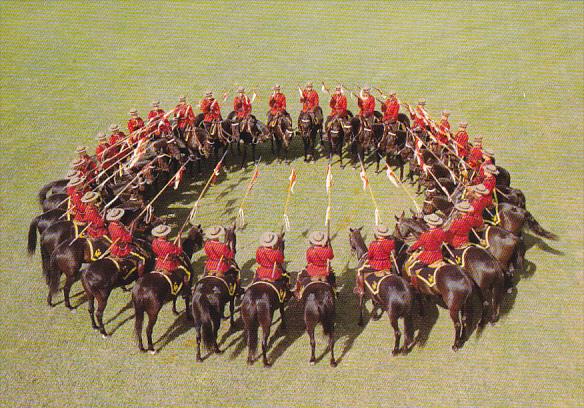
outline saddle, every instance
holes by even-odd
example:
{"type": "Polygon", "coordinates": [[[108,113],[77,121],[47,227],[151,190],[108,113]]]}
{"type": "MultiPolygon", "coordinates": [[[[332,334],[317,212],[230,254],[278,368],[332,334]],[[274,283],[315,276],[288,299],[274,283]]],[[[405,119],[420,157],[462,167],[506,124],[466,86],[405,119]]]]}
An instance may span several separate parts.
{"type": "Polygon", "coordinates": [[[374,296],[378,296],[380,287],[382,282],[390,276],[391,276],[391,270],[384,270],[382,271],[377,271],[373,272],[365,273],[364,281],[365,285],[374,296]]]}
{"type": "Polygon", "coordinates": [[[237,281],[233,274],[226,275],[228,276],[209,275],[205,276],[199,280],[195,286],[204,281],[213,280],[221,282],[226,288],[227,292],[230,297],[234,297],[237,287],[237,281]]]}
{"type": "Polygon", "coordinates": [[[439,270],[444,266],[448,265],[448,263],[442,260],[433,263],[429,265],[426,265],[417,259],[417,254],[413,254],[406,262],[404,268],[406,275],[410,277],[411,282],[414,287],[419,288],[420,286],[420,282],[424,283],[427,287],[432,288],[436,285],[436,276],[439,270]]]}
{"type": "Polygon", "coordinates": [[[252,286],[259,285],[266,285],[272,288],[275,292],[278,297],[280,303],[284,303],[287,299],[288,295],[288,291],[284,282],[282,281],[273,281],[273,282],[265,280],[257,280],[250,285],[247,289],[251,288],[252,286]]]}
{"type": "Polygon", "coordinates": [[[145,254],[141,253],[139,248],[137,248],[133,251],[127,256],[122,258],[111,255],[107,257],[116,267],[118,271],[122,276],[122,280],[126,280],[136,272],[140,263],[145,264],[146,260],[145,254]]]}
{"type": "Polygon", "coordinates": [[[180,292],[184,285],[183,277],[184,277],[186,273],[187,280],[190,280],[190,273],[185,267],[181,265],[177,269],[170,272],[162,270],[157,270],[152,272],[160,275],[164,277],[168,283],[170,287],[171,295],[176,296],[180,292]]]}
{"type": "Polygon", "coordinates": [[[92,262],[97,261],[104,253],[112,242],[110,236],[105,235],[98,239],[93,239],[87,236],[82,236],[86,241],[89,248],[90,258],[92,262]]]}

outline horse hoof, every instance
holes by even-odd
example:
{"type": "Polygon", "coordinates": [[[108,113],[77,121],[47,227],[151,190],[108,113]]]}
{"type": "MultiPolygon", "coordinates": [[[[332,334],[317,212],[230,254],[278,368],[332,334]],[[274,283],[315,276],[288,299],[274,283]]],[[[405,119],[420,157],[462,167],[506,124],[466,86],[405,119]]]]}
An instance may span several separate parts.
{"type": "Polygon", "coordinates": [[[78,311],[74,308],[69,308],[69,310],[72,314],[76,314],[77,312],[78,311]]]}
{"type": "Polygon", "coordinates": [[[330,366],[333,367],[337,367],[338,364],[337,361],[333,360],[330,361],[330,366]]]}
{"type": "Polygon", "coordinates": [[[101,333],[102,338],[104,339],[108,339],[110,337],[109,334],[105,333],[101,333]]]}
{"type": "Polygon", "coordinates": [[[452,349],[455,353],[456,352],[459,350],[459,346],[455,344],[455,345],[452,346],[452,349]]]}
{"type": "Polygon", "coordinates": [[[398,349],[393,349],[391,353],[393,357],[394,356],[395,356],[399,354],[400,350],[398,349]]]}
{"type": "Polygon", "coordinates": [[[148,353],[152,355],[158,354],[157,353],[157,351],[155,350],[148,350],[148,353]]]}
{"type": "Polygon", "coordinates": [[[145,353],[147,350],[141,347],[140,349],[139,347],[139,349],[141,353],[145,353]]]}
{"type": "Polygon", "coordinates": [[[247,361],[247,365],[250,366],[254,365],[253,364],[253,360],[252,359],[248,359],[247,361]]]}
{"type": "Polygon", "coordinates": [[[310,365],[313,366],[314,366],[316,362],[315,359],[311,359],[309,362],[310,365]]]}
{"type": "Polygon", "coordinates": [[[217,348],[214,350],[215,354],[219,354],[220,355],[224,353],[224,351],[218,348],[217,348]]]}
{"type": "Polygon", "coordinates": [[[264,367],[266,368],[270,368],[272,367],[272,363],[268,361],[265,361],[264,363],[264,367]]]}
{"type": "Polygon", "coordinates": [[[512,294],[513,292],[513,288],[511,287],[512,288],[508,288],[507,291],[508,294],[512,294]]]}

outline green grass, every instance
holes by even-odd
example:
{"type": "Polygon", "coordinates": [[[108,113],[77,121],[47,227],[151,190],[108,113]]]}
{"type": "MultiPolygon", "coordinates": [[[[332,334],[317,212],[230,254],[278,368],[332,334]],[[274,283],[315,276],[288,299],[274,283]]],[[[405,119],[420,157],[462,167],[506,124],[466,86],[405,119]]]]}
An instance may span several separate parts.
{"type": "MultiPolygon", "coordinates": [[[[1,2],[0,7],[0,223],[2,268],[0,274],[0,403],[7,406],[169,405],[256,406],[535,405],[577,406],[583,404],[583,310],[584,101],[584,20],[581,2],[499,4],[491,3],[381,4],[291,3],[115,4],[1,2]],[[374,221],[369,197],[361,191],[357,172],[334,167],[333,229],[336,258],[332,264],[346,286],[339,299],[337,353],[342,357],[339,367],[331,370],[325,359],[314,367],[308,366],[309,342],[298,320],[292,321],[288,334],[277,338],[270,351],[277,357],[273,368],[247,367],[239,332],[226,340],[227,352],[197,365],[194,360],[194,335],[165,306],[155,329],[155,340],[166,333],[158,356],[140,355],[132,340],[133,322],[128,293],[114,292],[104,317],[115,336],[105,341],[90,329],[85,303],[75,315],[60,305],[52,310],[45,305],[46,288],[41,275],[39,256],[26,257],[25,240],[29,220],[39,212],[35,193],[46,182],[63,176],[78,144],[93,145],[95,134],[113,122],[125,123],[129,108],[136,107],[144,115],[152,99],[159,98],[166,109],[172,107],[180,93],[197,100],[207,88],[219,92],[238,83],[259,90],[254,110],[263,119],[271,86],[281,82],[294,117],[299,109],[296,86],[306,81],[370,85],[396,89],[404,102],[424,96],[434,117],[444,108],[452,109],[452,123],[468,119],[471,135],[480,134],[512,176],[512,184],[526,192],[528,208],[542,224],[562,237],[557,243],[528,238],[529,273],[520,281],[516,298],[507,300],[507,312],[498,325],[472,337],[458,354],[450,350],[454,330],[446,312],[440,308],[426,344],[405,357],[391,357],[392,335],[388,321],[371,322],[361,331],[356,325],[356,304],[349,287],[354,273],[347,242],[347,227],[364,225],[369,232],[374,221]]],[[[239,234],[238,262],[249,268],[260,232],[280,226],[289,166],[272,164],[268,149],[262,148],[261,178],[245,212],[250,225],[239,234]]],[[[287,236],[288,269],[296,271],[302,267],[307,231],[322,227],[325,204],[323,159],[313,166],[294,161],[299,180],[290,211],[292,230],[287,236]]],[[[232,220],[251,172],[231,171],[206,197],[198,218],[203,225],[232,220]]],[[[370,176],[385,221],[391,224],[393,215],[411,207],[408,199],[383,176],[370,176]]],[[[177,215],[175,223],[181,223],[202,185],[197,181],[173,194],[156,210],[177,215]]]]}

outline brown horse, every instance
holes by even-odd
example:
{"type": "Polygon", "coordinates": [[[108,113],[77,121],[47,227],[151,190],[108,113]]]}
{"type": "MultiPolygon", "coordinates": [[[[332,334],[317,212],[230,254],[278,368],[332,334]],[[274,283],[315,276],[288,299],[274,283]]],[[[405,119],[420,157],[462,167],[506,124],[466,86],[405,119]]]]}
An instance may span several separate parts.
{"type": "MultiPolygon", "coordinates": [[[[408,281],[397,275],[391,274],[381,279],[377,293],[373,293],[370,288],[366,285],[366,294],[371,299],[376,310],[379,306],[384,311],[386,311],[393,329],[395,342],[392,355],[409,352],[414,344],[413,308],[415,296],[414,290],[408,281]],[[400,348],[401,332],[399,326],[399,319],[403,317],[404,323],[405,338],[403,348],[400,348]]],[[[349,233],[349,241],[352,253],[356,256],[359,261],[358,269],[362,267],[366,259],[368,251],[367,247],[361,233],[361,228],[350,228],[349,233]]],[[[359,297],[359,304],[360,312],[358,324],[362,327],[363,323],[364,294],[359,297]]],[[[381,315],[373,318],[377,320],[381,315]]]]}
{"type": "MultiPolygon", "coordinates": [[[[110,295],[113,289],[117,287],[122,287],[131,283],[138,278],[138,273],[135,266],[124,259],[115,259],[111,257],[105,257],[91,263],[87,269],[82,272],[81,279],[88,301],[88,309],[93,329],[98,330],[104,337],[108,336],[103,323],[103,315],[110,295]],[[95,300],[97,300],[97,311],[95,311],[95,300]]],[[[150,243],[137,239],[135,241],[137,248],[133,249],[138,252],[145,258],[144,267],[144,273],[148,273],[152,270],[154,256],[151,250],[150,243]]]]}
{"type": "Polygon", "coordinates": [[[182,282],[182,288],[180,292],[173,295],[171,286],[168,281],[166,276],[161,273],[152,272],[144,275],[138,279],[132,291],[132,300],[135,311],[135,335],[140,351],[146,351],[143,346],[142,335],[142,330],[144,318],[144,314],[147,313],[149,319],[146,331],[149,352],[155,354],[152,338],[153,328],[157,320],[160,311],[165,302],[172,300],[174,302],[179,294],[184,297],[188,317],[190,291],[191,281],[194,274],[192,270],[190,259],[194,252],[202,248],[203,242],[203,234],[199,225],[191,228],[186,239],[183,242],[182,246],[184,254],[181,260],[183,266],[190,271],[191,280],[184,279],[182,282]]]}
{"type": "Polygon", "coordinates": [[[47,229],[52,225],[64,218],[65,210],[59,209],[54,209],[47,212],[43,213],[36,217],[32,220],[29,227],[28,240],[27,250],[29,255],[33,255],[36,251],[37,233],[41,235],[47,229]]]}
{"type": "Polygon", "coordinates": [[[351,135],[351,127],[347,119],[343,118],[331,119],[331,123],[327,126],[324,138],[325,145],[328,152],[329,161],[332,161],[333,155],[336,154],[339,156],[340,166],[343,167],[343,147],[346,139],[346,135],[351,135]]]}
{"type": "Polygon", "coordinates": [[[281,114],[277,118],[272,120],[272,123],[268,124],[268,127],[272,135],[272,138],[275,144],[275,153],[280,163],[282,160],[281,154],[284,150],[284,159],[286,163],[289,163],[288,154],[290,144],[294,133],[291,119],[288,115],[281,114]]]}
{"type": "MultiPolygon", "coordinates": [[[[261,327],[263,332],[262,345],[262,356],[264,367],[270,367],[271,363],[267,357],[268,342],[274,311],[279,309],[281,317],[281,329],[285,330],[287,325],[284,311],[285,301],[281,301],[279,294],[271,284],[258,281],[248,286],[243,297],[241,305],[241,314],[244,324],[248,348],[247,365],[253,364],[257,348],[258,328],[261,327]]],[[[284,247],[284,239],[282,234],[279,240],[280,249],[284,247]]]]}
{"type": "Polygon", "coordinates": [[[66,193],[66,187],[70,179],[60,179],[51,182],[42,187],[38,194],[38,198],[40,206],[43,207],[43,203],[48,196],[55,194],[61,194],[66,193]]]}
{"type": "MultiPolygon", "coordinates": [[[[222,353],[217,343],[217,337],[224,311],[225,305],[229,302],[230,318],[230,324],[232,328],[234,324],[234,317],[236,290],[235,274],[237,274],[236,270],[232,268],[224,277],[218,277],[210,275],[204,276],[193,286],[192,293],[191,312],[196,332],[197,349],[196,358],[196,362],[202,362],[201,353],[201,339],[207,348],[218,354],[222,353]]],[[[236,242],[235,227],[225,228],[226,234],[226,243],[235,253],[236,242]]]]}
{"type": "Polygon", "coordinates": [[[311,114],[307,112],[300,112],[298,120],[298,131],[302,139],[304,147],[304,162],[315,161],[316,157],[315,147],[316,145],[317,137],[322,131],[322,122],[320,125],[315,123],[311,114]]]}

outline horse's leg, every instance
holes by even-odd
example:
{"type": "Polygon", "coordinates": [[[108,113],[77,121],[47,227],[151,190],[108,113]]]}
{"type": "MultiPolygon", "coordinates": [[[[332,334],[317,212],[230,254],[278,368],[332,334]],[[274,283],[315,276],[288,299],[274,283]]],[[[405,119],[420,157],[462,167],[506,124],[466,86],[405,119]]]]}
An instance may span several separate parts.
{"type": "Polygon", "coordinates": [[[401,332],[399,326],[399,321],[398,323],[399,316],[397,316],[395,309],[390,307],[388,311],[388,316],[390,320],[392,328],[393,328],[395,341],[393,350],[392,351],[392,355],[396,355],[400,352],[400,348],[401,332]]]}
{"type": "Polygon", "coordinates": [[[197,350],[196,353],[196,361],[198,362],[202,362],[201,353],[201,329],[200,325],[195,325],[196,335],[197,350]]]}
{"type": "Polygon", "coordinates": [[[241,163],[241,168],[243,169],[247,164],[247,144],[244,144],[243,151],[243,153],[241,163]]]}
{"type": "Polygon", "coordinates": [[[379,150],[377,150],[375,151],[376,163],[376,174],[378,174],[380,170],[380,167],[381,155],[379,150]]]}
{"type": "Polygon", "coordinates": [[[274,156],[276,153],[274,145],[274,137],[272,136],[271,140],[270,138],[271,146],[271,151],[274,156]]]}
{"type": "Polygon", "coordinates": [[[504,289],[504,280],[502,279],[498,279],[494,282],[492,291],[493,299],[492,297],[493,312],[491,316],[491,324],[495,323],[499,320],[501,303],[502,303],[505,290],[504,289]]]}
{"type": "Polygon", "coordinates": [[[172,307],[172,311],[175,316],[179,315],[179,313],[176,307],[177,297],[174,297],[173,300],[172,307]]]}
{"type": "Polygon", "coordinates": [[[104,338],[108,336],[108,334],[105,329],[103,322],[103,314],[105,309],[107,305],[107,301],[110,293],[99,293],[96,297],[98,305],[96,313],[96,316],[99,327],[100,332],[104,338]]]}
{"type": "Polygon", "coordinates": [[[462,347],[462,325],[460,317],[462,307],[461,300],[454,294],[449,304],[447,304],[449,309],[449,313],[454,325],[455,335],[454,342],[452,346],[452,350],[455,351],[462,347]]]}
{"type": "Polygon", "coordinates": [[[256,144],[252,142],[252,159],[255,164],[256,161],[256,144]]]}
{"type": "Polygon", "coordinates": [[[481,307],[481,318],[479,322],[479,327],[484,327],[488,320],[488,315],[489,305],[491,297],[489,293],[489,288],[480,288],[479,286],[477,293],[480,301],[481,307]]]}
{"type": "Polygon", "coordinates": [[[363,316],[364,298],[364,296],[363,295],[359,295],[359,319],[358,324],[359,326],[363,326],[364,325],[363,316]]]}
{"type": "Polygon", "coordinates": [[[146,309],[149,319],[148,324],[146,329],[146,333],[148,345],[148,350],[151,354],[155,354],[156,352],[154,348],[152,338],[153,328],[157,320],[160,309],[160,305],[156,304],[153,308],[146,309]]]}
{"type": "Polygon", "coordinates": [[[405,337],[402,352],[406,353],[410,351],[414,344],[414,333],[415,333],[413,321],[410,310],[403,316],[404,322],[404,327],[405,337]]]}
{"type": "Polygon", "coordinates": [[[311,352],[311,356],[309,362],[312,365],[314,365],[316,360],[315,353],[315,348],[316,344],[315,337],[315,328],[316,322],[312,321],[310,317],[306,318],[305,317],[306,330],[309,336],[310,342],[311,352]]]}
{"type": "Polygon", "coordinates": [[[233,327],[235,322],[234,321],[235,303],[235,297],[232,297],[229,302],[230,318],[230,331],[233,327]]]}
{"type": "Polygon", "coordinates": [[[329,338],[329,342],[328,346],[331,354],[330,363],[331,367],[335,367],[337,366],[337,362],[334,355],[334,348],[335,342],[334,333],[334,329],[330,331],[329,338]]]}
{"type": "Polygon", "coordinates": [[[94,295],[87,291],[86,292],[88,299],[88,311],[90,316],[92,327],[95,331],[99,329],[97,325],[95,320],[94,313],[95,308],[94,306],[95,300],[94,295]]]}
{"type": "Polygon", "coordinates": [[[75,308],[72,307],[70,301],[70,294],[71,288],[73,284],[75,281],[75,274],[66,274],[66,279],[63,290],[64,295],[64,299],[65,305],[71,312],[75,312],[75,308]]]}
{"type": "Polygon", "coordinates": [[[304,154],[304,162],[307,162],[308,160],[308,153],[309,145],[308,147],[309,141],[303,135],[302,140],[303,140],[304,154]]]}
{"type": "Polygon", "coordinates": [[[280,303],[279,309],[280,311],[281,319],[281,323],[280,328],[285,331],[286,329],[287,331],[287,322],[285,314],[284,305],[285,307],[284,303],[280,303]]]}

